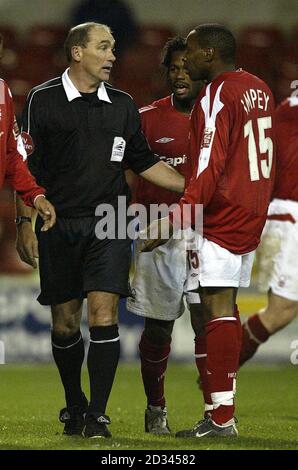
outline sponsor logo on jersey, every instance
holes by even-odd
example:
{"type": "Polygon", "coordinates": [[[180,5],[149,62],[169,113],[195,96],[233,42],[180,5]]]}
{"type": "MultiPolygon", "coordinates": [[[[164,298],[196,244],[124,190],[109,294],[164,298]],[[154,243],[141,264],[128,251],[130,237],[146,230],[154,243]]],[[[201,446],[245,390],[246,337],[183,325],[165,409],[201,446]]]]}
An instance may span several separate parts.
{"type": "Polygon", "coordinates": [[[215,131],[215,128],[213,127],[206,127],[204,130],[204,132],[202,140],[201,149],[204,148],[209,148],[212,144],[213,139],[215,131]]]}
{"type": "Polygon", "coordinates": [[[160,159],[161,160],[165,161],[168,165],[175,167],[181,165],[185,163],[187,159],[187,156],[185,155],[177,157],[174,157],[160,156],[156,154],[160,159]]]}
{"type": "Polygon", "coordinates": [[[34,144],[31,136],[27,133],[23,131],[22,133],[21,131],[21,136],[23,143],[27,156],[31,155],[34,151],[34,144]]]}
{"type": "Polygon", "coordinates": [[[163,143],[163,144],[176,140],[173,138],[167,137],[163,137],[155,141],[157,143],[163,143]]]}

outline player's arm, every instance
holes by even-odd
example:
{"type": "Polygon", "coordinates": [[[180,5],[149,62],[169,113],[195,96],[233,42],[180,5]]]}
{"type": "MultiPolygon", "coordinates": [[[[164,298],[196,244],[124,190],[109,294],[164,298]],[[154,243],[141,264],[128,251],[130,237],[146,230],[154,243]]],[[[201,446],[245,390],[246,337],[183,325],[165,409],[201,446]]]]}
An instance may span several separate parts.
{"type": "Polygon", "coordinates": [[[37,185],[35,180],[29,171],[25,162],[26,158],[26,153],[21,141],[20,135],[14,112],[14,108],[12,98],[10,91],[5,84],[5,91],[6,114],[7,124],[7,152],[5,156],[6,160],[6,171],[5,178],[18,193],[24,201],[26,205],[33,206],[35,198],[39,195],[44,195],[45,191],[43,188],[37,185]]]}
{"type": "MultiPolygon", "coordinates": [[[[36,269],[37,267],[36,259],[38,258],[38,245],[37,238],[33,229],[33,220],[36,216],[36,212],[34,207],[30,207],[26,206],[20,196],[16,194],[16,209],[17,221],[19,221],[16,226],[17,232],[16,244],[16,248],[20,257],[22,261],[36,269]]],[[[28,116],[28,105],[27,103],[23,114],[22,125],[25,126],[26,132],[28,128],[27,114],[28,116]]]]}
{"type": "MultiPolygon", "coordinates": [[[[52,205],[43,197],[34,198],[34,206],[32,207],[26,205],[21,197],[17,194],[16,201],[16,210],[18,221],[21,222],[17,224],[17,240],[16,245],[20,258],[35,269],[37,266],[35,258],[38,258],[38,246],[36,236],[33,230],[31,220],[36,215],[36,210],[45,222],[43,230],[50,228],[54,225],[56,218],[55,211],[52,205]]],[[[30,133],[34,134],[35,125],[33,117],[31,118],[29,123],[28,104],[31,95],[29,95],[22,119],[23,128],[28,132],[29,128],[33,131],[30,133]]],[[[32,179],[33,177],[29,172],[26,165],[26,168],[32,179]]]]}
{"type": "Polygon", "coordinates": [[[37,267],[36,258],[38,258],[38,245],[37,238],[33,230],[32,225],[32,219],[35,214],[35,210],[25,205],[20,197],[17,196],[16,203],[17,221],[19,221],[17,224],[17,231],[16,248],[20,257],[22,261],[35,268],[37,267]]]}
{"type": "MultiPolygon", "coordinates": [[[[34,268],[37,268],[36,258],[38,258],[38,244],[36,236],[32,226],[33,218],[35,216],[36,210],[25,205],[21,198],[17,197],[16,201],[17,223],[17,234],[16,247],[21,260],[34,268]]],[[[40,209],[39,204],[48,204],[50,203],[43,198],[39,198],[34,202],[38,213],[42,216],[40,209]]],[[[56,217],[50,213],[47,217],[52,219],[56,217]]],[[[47,219],[45,221],[44,227],[47,226],[47,219]]],[[[48,208],[47,206],[42,212],[46,211],[48,208]]],[[[43,227],[42,231],[46,231],[43,227]]]]}

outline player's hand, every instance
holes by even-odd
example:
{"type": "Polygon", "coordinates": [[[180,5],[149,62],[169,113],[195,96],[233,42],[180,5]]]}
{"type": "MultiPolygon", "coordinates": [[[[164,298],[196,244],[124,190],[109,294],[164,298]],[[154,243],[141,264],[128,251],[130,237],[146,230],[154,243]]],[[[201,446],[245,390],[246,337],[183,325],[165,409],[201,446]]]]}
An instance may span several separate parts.
{"type": "Polygon", "coordinates": [[[38,244],[36,236],[32,228],[31,222],[24,222],[17,226],[17,235],[16,248],[19,255],[22,261],[31,266],[35,269],[37,266],[36,258],[38,258],[38,244]]]}
{"type": "Polygon", "coordinates": [[[158,247],[166,243],[171,237],[173,233],[173,227],[169,220],[166,216],[165,218],[159,219],[154,221],[144,230],[140,232],[140,237],[143,241],[143,245],[142,252],[149,252],[158,247]]]}
{"type": "Polygon", "coordinates": [[[54,206],[45,198],[45,197],[41,196],[36,198],[34,206],[40,216],[43,220],[44,221],[44,225],[42,226],[41,231],[45,232],[46,231],[53,227],[56,222],[56,215],[54,206]]]}

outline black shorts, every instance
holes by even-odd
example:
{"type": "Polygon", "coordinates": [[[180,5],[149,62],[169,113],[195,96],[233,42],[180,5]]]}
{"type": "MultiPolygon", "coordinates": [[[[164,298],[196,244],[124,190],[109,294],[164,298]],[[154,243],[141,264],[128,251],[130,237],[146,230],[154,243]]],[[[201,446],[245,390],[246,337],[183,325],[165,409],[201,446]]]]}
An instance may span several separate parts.
{"type": "Polygon", "coordinates": [[[58,218],[54,227],[47,232],[40,232],[43,222],[38,216],[35,229],[38,238],[39,254],[39,261],[41,292],[37,300],[43,305],[56,305],[73,299],[84,298],[89,291],[102,291],[116,293],[123,297],[130,295],[128,278],[131,258],[131,239],[111,239],[99,240],[95,234],[95,226],[99,219],[95,217],[69,218],[58,218]]]}

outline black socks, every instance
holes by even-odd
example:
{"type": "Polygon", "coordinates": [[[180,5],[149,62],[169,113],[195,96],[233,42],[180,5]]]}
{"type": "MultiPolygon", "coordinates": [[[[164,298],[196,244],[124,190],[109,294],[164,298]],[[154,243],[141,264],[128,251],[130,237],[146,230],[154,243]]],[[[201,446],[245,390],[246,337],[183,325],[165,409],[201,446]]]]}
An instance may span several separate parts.
{"type": "Polygon", "coordinates": [[[112,387],[119,359],[120,351],[120,345],[118,329],[117,325],[102,327],[103,326],[90,327],[90,343],[87,361],[90,384],[90,397],[89,412],[105,413],[107,403],[112,387]]]}
{"type": "Polygon", "coordinates": [[[82,404],[81,373],[81,369],[84,358],[84,344],[80,330],[73,335],[73,336],[66,338],[60,336],[56,336],[52,331],[52,350],[54,359],[59,371],[60,375],[65,391],[66,406],[69,407],[82,404]]]}

